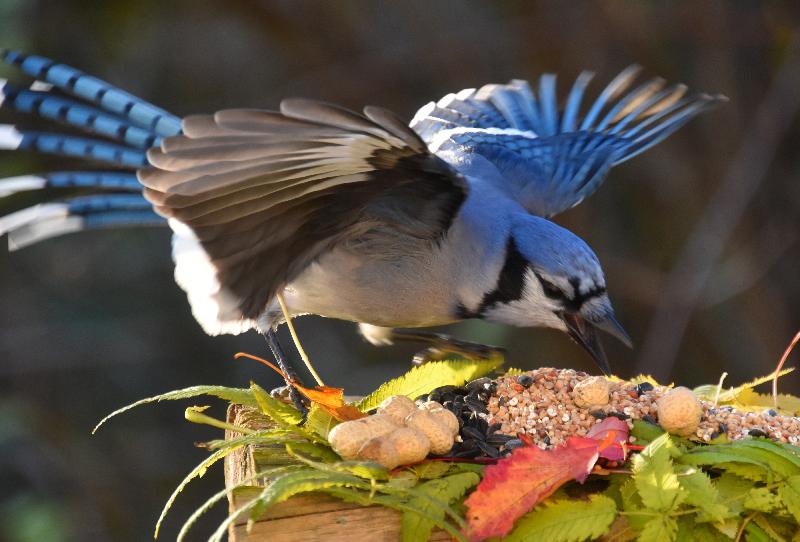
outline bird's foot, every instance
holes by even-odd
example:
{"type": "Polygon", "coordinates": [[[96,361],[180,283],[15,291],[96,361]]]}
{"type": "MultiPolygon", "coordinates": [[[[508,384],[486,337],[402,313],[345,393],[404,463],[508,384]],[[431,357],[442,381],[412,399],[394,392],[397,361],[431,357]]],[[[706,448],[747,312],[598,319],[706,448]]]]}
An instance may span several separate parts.
{"type": "Polygon", "coordinates": [[[420,365],[430,361],[434,361],[452,358],[455,355],[469,359],[488,360],[500,360],[504,359],[507,352],[504,348],[496,346],[460,340],[443,334],[431,334],[429,341],[432,345],[414,355],[413,360],[413,364],[420,365]]]}

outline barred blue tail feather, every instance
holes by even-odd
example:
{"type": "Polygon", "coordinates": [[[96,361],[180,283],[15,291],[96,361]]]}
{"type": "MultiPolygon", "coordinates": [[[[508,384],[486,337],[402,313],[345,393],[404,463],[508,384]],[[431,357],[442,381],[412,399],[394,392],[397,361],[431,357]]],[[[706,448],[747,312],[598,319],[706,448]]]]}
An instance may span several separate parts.
{"type": "Polygon", "coordinates": [[[3,62],[17,66],[21,71],[34,78],[51,84],[68,93],[97,105],[102,109],[119,115],[136,125],[160,136],[170,136],[179,134],[181,130],[180,118],[92,76],[70,67],[40,56],[28,55],[15,51],[0,49],[0,58],[3,62]]]}
{"type": "Polygon", "coordinates": [[[91,160],[134,169],[149,166],[145,151],[106,142],[102,140],[54,133],[20,130],[10,125],[0,125],[0,149],[31,151],[48,154],[53,154],[91,160]]]}
{"type": "Polygon", "coordinates": [[[155,133],[133,125],[130,121],[74,100],[57,95],[50,91],[36,91],[17,86],[0,79],[0,106],[21,112],[35,115],[119,141],[127,145],[141,149],[146,149],[159,144],[162,138],[155,133]]]}
{"type": "Polygon", "coordinates": [[[83,230],[114,227],[153,226],[162,226],[166,224],[166,220],[155,213],[150,203],[145,200],[141,194],[112,194],[102,195],[79,196],[65,201],[40,204],[0,217],[0,235],[9,234],[8,246],[10,250],[19,249],[49,238],[83,230]]]}
{"type": "Polygon", "coordinates": [[[143,188],[136,176],[135,170],[149,166],[146,150],[161,143],[163,138],[181,134],[181,119],[143,100],[72,68],[38,56],[27,56],[15,51],[0,50],[0,60],[16,66],[36,80],[29,88],[0,80],[0,108],[29,114],[89,133],[97,137],[86,137],[69,134],[34,131],[11,125],[0,125],[0,149],[55,154],[102,163],[118,171],[64,171],[0,179],[0,198],[4,198],[2,212],[11,213],[0,217],[0,235],[8,233],[9,249],[19,249],[42,240],[72,232],[99,228],[166,225],[166,220],[155,213],[151,204],[142,197],[143,188]],[[31,198],[42,203],[20,209],[21,205],[30,205],[31,198]]]}

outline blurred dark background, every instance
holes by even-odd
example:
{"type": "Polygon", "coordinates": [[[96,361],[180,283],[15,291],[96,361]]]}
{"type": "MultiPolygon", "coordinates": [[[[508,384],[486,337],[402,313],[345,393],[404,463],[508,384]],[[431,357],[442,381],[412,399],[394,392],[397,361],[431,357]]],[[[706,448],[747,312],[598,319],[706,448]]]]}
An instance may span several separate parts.
{"type": "MultiPolygon", "coordinates": [[[[647,73],[729,96],[730,103],[696,120],[660,146],[614,170],[608,183],[586,203],[556,219],[589,241],[602,260],[618,315],[638,346],[633,352],[609,341],[608,350],[615,370],[624,377],[643,372],[691,386],[716,381],[724,370],[731,385],[770,372],[799,325],[800,192],[797,111],[800,94],[799,14],[795,2],[437,2],[173,1],[0,0],[0,45],[45,55],[92,73],[180,115],[232,107],[274,108],[284,96],[315,97],[358,109],[368,102],[389,107],[409,119],[418,107],[451,91],[554,71],[560,73],[562,92],[583,67],[597,71],[594,91],[629,63],[641,63],[647,73]]],[[[183,293],[173,282],[168,231],[141,230],[88,233],[56,239],[12,254],[0,252],[0,541],[146,540],[159,510],[175,485],[207,453],[192,444],[218,436],[213,430],[183,421],[184,402],[145,407],[116,420],[92,437],[88,431],[103,414],[142,397],[195,384],[246,385],[251,378],[268,387],[278,382],[263,366],[231,359],[238,350],[266,355],[259,335],[207,338],[193,319],[183,293]]],[[[361,342],[349,323],[307,317],[297,323],[304,343],[324,378],[356,395],[407,369],[413,348],[374,349],[361,342]]],[[[508,346],[509,365],[527,368],[548,365],[594,370],[589,358],[562,334],[544,330],[516,330],[467,322],[452,330],[461,337],[508,346]]],[[[221,471],[213,470],[180,496],[162,534],[172,539],[184,517],[222,484],[221,471]]],[[[0,153],[0,177],[78,166],[60,159],[0,153]]],[[[222,506],[194,533],[197,539],[226,513],[222,506]]],[[[789,376],[781,389],[798,392],[800,377],[789,376]]],[[[0,122],[27,122],[5,113],[0,122]]],[[[20,77],[7,68],[0,76],[20,77]]]]}

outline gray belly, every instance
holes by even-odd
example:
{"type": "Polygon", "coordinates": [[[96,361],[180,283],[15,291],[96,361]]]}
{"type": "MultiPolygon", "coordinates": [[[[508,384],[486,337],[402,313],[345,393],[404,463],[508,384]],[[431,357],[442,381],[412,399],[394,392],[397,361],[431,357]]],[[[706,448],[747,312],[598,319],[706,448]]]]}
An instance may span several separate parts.
{"type": "Polygon", "coordinates": [[[453,315],[454,298],[452,280],[447,281],[448,261],[438,250],[410,251],[406,248],[397,258],[389,255],[380,258],[349,248],[337,248],[311,265],[285,289],[285,298],[290,311],[294,314],[312,313],[323,316],[390,327],[421,327],[447,324],[456,320],[453,315]]]}

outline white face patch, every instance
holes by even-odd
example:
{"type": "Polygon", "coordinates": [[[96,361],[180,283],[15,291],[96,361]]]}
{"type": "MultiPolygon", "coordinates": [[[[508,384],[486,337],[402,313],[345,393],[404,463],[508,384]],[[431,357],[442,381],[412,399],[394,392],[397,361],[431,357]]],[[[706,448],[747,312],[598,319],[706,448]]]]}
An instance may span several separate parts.
{"type": "Polygon", "coordinates": [[[567,329],[562,320],[555,313],[563,308],[561,304],[545,294],[540,282],[532,270],[527,269],[525,279],[525,283],[521,298],[507,303],[500,303],[484,311],[484,318],[489,321],[522,327],[546,327],[558,329],[563,331],[567,329]]]}

